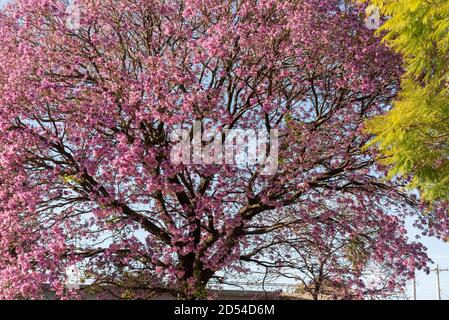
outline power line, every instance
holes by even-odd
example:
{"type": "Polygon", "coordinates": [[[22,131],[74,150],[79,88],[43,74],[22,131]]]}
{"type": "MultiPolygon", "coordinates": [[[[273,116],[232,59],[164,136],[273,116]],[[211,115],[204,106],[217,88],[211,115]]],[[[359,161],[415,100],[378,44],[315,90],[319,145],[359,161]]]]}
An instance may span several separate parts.
{"type": "MultiPolygon", "coordinates": [[[[438,300],[442,300],[442,294],[440,278],[440,274],[443,272],[448,272],[449,270],[449,268],[443,268],[445,269],[440,268],[438,264],[437,263],[436,268],[428,270],[431,272],[435,272],[436,278],[436,288],[437,292],[436,292],[438,299],[438,300]]],[[[415,271],[415,275],[413,278],[413,299],[416,300],[417,300],[417,288],[416,273],[415,271]]]]}
{"type": "Polygon", "coordinates": [[[431,272],[435,272],[436,274],[436,284],[437,290],[438,300],[441,300],[441,294],[440,277],[440,273],[443,272],[449,271],[449,269],[448,268],[444,269],[440,269],[438,263],[436,267],[436,268],[431,270],[431,272]]]}

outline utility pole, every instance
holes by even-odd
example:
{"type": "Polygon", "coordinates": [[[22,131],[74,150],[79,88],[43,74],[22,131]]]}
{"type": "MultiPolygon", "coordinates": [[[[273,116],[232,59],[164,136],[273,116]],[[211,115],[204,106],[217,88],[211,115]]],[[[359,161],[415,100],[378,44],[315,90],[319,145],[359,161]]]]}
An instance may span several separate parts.
{"type": "Polygon", "coordinates": [[[417,296],[416,283],[416,272],[413,279],[413,296],[414,300],[417,300],[417,296]]]}
{"type": "Polygon", "coordinates": [[[441,300],[441,295],[440,280],[440,276],[439,278],[440,271],[438,263],[435,271],[436,273],[437,288],[438,300],[441,300]]]}
{"type": "Polygon", "coordinates": [[[434,271],[436,274],[436,284],[437,290],[438,300],[441,300],[441,294],[440,277],[440,272],[442,272],[449,271],[449,269],[440,269],[438,263],[436,267],[436,268],[430,271],[434,271]]]}

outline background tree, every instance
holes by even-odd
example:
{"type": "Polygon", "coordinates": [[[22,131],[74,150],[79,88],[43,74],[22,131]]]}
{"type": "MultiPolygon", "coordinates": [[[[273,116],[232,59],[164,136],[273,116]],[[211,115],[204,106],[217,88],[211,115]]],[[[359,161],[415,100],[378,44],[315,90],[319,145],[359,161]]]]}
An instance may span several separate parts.
{"type": "MultiPolygon", "coordinates": [[[[302,225],[298,228],[293,228],[292,233],[284,236],[271,252],[272,258],[264,263],[267,280],[279,283],[279,279],[293,279],[299,284],[298,293],[315,300],[324,299],[367,299],[380,297],[385,298],[396,296],[402,287],[397,285],[413,275],[413,271],[404,266],[410,272],[399,272],[394,265],[396,260],[392,254],[387,260],[377,259],[376,253],[380,249],[376,242],[390,233],[380,228],[378,219],[386,219],[390,224],[390,228],[406,234],[401,222],[393,217],[388,217],[383,215],[359,218],[356,211],[345,205],[337,207],[322,204],[315,212],[316,219],[311,220],[308,226],[302,225]]],[[[413,265],[412,259],[408,263],[413,265]]]]}
{"type": "MultiPolygon", "coordinates": [[[[399,88],[400,62],[364,25],[361,6],[334,0],[255,1],[251,0],[135,0],[73,1],[83,10],[77,26],[67,24],[67,4],[57,0],[12,0],[0,17],[0,294],[1,298],[40,297],[45,283],[60,296],[77,293],[65,290],[66,267],[77,263],[89,288],[105,288],[122,298],[146,297],[158,293],[169,293],[182,298],[204,298],[210,281],[226,282],[233,278],[251,275],[254,270],[281,270],[285,276],[309,262],[301,257],[318,248],[317,258],[327,254],[332,263],[328,270],[336,282],[341,277],[350,291],[383,294],[404,284],[417,268],[424,268],[428,260],[421,244],[409,242],[403,225],[406,215],[418,213],[413,197],[400,193],[397,184],[381,181],[385,171],[376,164],[374,155],[361,149],[370,138],[362,132],[364,121],[383,113],[399,88]],[[171,131],[181,128],[191,129],[195,120],[216,129],[249,128],[265,131],[278,128],[280,135],[279,169],[273,175],[262,175],[258,166],[174,164],[169,157],[174,143],[169,138],[171,131]],[[347,261],[362,265],[367,261],[388,267],[387,282],[373,283],[347,261]],[[347,249],[329,250],[333,236],[340,238],[347,249]],[[287,249],[291,255],[280,254],[287,249]]],[[[443,225],[446,220],[433,221],[432,227],[443,225]]]]}
{"type": "Polygon", "coordinates": [[[377,136],[372,143],[379,147],[384,156],[383,162],[391,166],[390,176],[398,174],[407,177],[411,175],[411,187],[417,187],[427,200],[441,199],[449,200],[449,150],[448,146],[449,130],[448,120],[449,112],[449,62],[449,2],[442,0],[425,1],[421,0],[406,1],[374,0],[370,3],[380,6],[382,13],[388,17],[379,30],[379,34],[384,36],[384,41],[403,56],[403,65],[406,72],[402,79],[401,90],[392,110],[387,114],[368,122],[368,130],[377,136]]]}

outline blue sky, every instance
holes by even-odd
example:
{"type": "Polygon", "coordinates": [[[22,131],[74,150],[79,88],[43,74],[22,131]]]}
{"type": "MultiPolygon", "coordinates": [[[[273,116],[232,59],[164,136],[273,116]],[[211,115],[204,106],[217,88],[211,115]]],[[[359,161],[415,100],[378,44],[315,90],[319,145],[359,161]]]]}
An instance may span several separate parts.
{"type": "MultiPolygon", "coordinates": [[[[432,260],[442,268],[449,268],[449,244],[435,239],[426,237],[420,239],[428,249],[428,254],[432,260]]],[[[434,272],[428,275],[420,271],[417,275],[417,295],[418,299],[437,299],[436,282],[436,277],[434,272]]],[[[449,272],[443,272],[440,276],[441,287],[442,291],[442,299],[449,300],[449,272]]],[[[416,230],[409,223],[408,228],[410,235],[410,239],[414,239],[414,235],[416,234],[416,230]]],[[[412,295],[412,287],[411,283],[408,287],[408,293],[411,298],[412,295]]],[[[9,0],[0,0],[0,7],[1,7],[9,0]]],[[[434,268],[435,264],[431,267],[434,268]]]]}

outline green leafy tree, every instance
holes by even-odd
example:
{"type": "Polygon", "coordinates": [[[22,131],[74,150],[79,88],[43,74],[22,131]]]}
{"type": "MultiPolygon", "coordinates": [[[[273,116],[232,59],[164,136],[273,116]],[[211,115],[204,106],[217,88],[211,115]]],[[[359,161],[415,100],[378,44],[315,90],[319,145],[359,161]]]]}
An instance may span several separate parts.
{"type": "Polygon", "coordinates": [[[367,123],[368,131],[376,135],[371,144],[376,145],[383,154],[382,161],[391,166],[390,176],[400,175],[411,177],[411,187],[419,189],[424,197],[429,200],[441,199],[449,201],[449,0],[371,0],[371,4],[377,6],[385,17],[385,21],[377,31],[384,41],[402,55],[404,63],[404,72],[401,89],[392,109],[388,114],[375,118],[367,123]]]}

